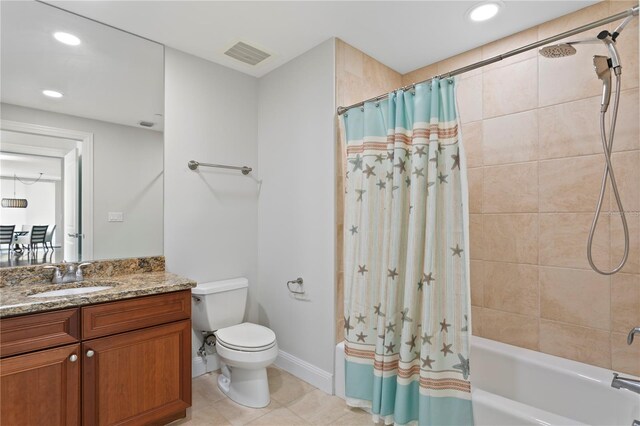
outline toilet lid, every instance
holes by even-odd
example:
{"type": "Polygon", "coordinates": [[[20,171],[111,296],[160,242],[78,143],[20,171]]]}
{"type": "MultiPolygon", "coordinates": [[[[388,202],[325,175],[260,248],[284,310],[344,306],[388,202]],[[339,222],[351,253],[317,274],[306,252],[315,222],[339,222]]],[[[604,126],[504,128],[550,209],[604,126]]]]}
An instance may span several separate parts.
{"type": "Polygon", "coordinates": [[[251,323],[244,323],[237,325],[217,330],[215,333],[217,340],[226,346],[240,348],[262,348],[270,346],[275,342],[276,337],[273,331],[266,327],[251,323]]]}

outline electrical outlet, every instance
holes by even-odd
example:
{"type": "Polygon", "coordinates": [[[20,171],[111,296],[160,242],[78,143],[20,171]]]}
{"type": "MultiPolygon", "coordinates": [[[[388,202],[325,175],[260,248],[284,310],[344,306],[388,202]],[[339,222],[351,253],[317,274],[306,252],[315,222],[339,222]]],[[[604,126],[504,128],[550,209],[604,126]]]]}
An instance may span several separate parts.
{"type": "Polygon", "coordinates": [[[108,221],[111,222],[123,222],[123,212],[109,212],[108,215],[108,221]]]}

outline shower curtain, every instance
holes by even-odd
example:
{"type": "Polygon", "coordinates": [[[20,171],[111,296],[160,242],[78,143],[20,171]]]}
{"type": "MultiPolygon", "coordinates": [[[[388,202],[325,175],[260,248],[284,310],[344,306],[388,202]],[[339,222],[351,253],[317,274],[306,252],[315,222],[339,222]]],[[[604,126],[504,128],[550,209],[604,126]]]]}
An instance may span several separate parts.
{"type": "Polygon", "coordinates": [[[343,115],[347,142],[344,246],[345,250],[345,325],[346,391],[348,405],[369,408],[376,421],[382,419],[386,424],[455,425],[473,425],[469,362],[470,313],[468,219],[466,170],[455,105],[455,81],[451,79],[434,80],[416,85],[414,90],[393,92],[385,101],[367,103],[361,108],[353,108],[343,115]]]}

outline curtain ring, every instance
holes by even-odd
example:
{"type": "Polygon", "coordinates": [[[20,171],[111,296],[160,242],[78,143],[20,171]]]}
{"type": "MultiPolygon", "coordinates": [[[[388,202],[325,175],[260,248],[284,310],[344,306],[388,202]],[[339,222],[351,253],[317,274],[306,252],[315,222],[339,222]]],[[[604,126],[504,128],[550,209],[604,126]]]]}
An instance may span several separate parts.
{"type": "Polygon", "coordinates": [[[363,105],[360,109],[363,113],[365,109],[363,105]]]}
{"type": "Polygon", "coordinates": [[[378,102],[377,103],[376,101],[375,106],[377,109],[380,105],[380,103],[378,102]]]}

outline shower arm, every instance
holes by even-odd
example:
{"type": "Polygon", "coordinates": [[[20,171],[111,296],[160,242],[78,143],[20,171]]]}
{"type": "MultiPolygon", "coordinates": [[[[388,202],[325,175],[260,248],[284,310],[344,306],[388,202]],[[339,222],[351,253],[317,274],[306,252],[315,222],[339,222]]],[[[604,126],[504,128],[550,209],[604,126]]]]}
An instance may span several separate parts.
{"type": "MultiPolygon", "coordinates": [[[[625,19],[616,29],[611,36],[612,39],[617,36],[632,19],[638,16],[640,9],[639,5],[634,7],[610,16],[556,35],[507,52],[451,71],[443,74],[434,76],[428,79],[398,88],[397,90],[407,90],[415,88],[417,84],[429,82],[434,79],[451,77],[471,71],[502,60],[552,43],[622,19],[625,19]]],[[[342,115],[352,108],[361,107],[368,102],[379,101],[388,97],[388,93],[387,93],[347,106],[339,106],[337,109],[337,114],[342,115]]]]}

